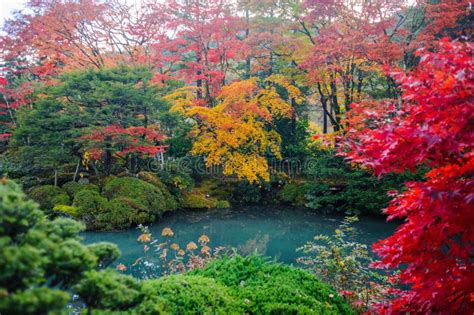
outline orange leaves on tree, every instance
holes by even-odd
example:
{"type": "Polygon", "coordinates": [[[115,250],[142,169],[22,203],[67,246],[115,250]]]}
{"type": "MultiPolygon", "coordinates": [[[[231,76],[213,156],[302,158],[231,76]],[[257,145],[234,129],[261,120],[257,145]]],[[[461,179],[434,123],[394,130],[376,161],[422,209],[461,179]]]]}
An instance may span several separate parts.
{"type": "MultiPolygon", "coordinates": [[[[276,88],[269,80],[264,88],[260,87],[256,78],[246,80],[235,82],[224,87],[217,98],[219,102],[215,107],[193,106],[188,109],[185,114],[198,120],[193,132],[196,138],[191,152],[196,155],[204,155],[207,166],[221,165],[226,176],[234,175],[241,179],[246,179],[250,182],[256,182],[260,180],[269,181],[269,175],[267,155],[272,155],[281,159],[280,150],[281,138],[277,132],[271,128],[274,117],[289,117],[293,111],[290,100],[285,100],[277,93],[276,88]]],[[[289,95],[298,96],[299,92],[295,87],[288,84],[286,88],[289,95]]]]}

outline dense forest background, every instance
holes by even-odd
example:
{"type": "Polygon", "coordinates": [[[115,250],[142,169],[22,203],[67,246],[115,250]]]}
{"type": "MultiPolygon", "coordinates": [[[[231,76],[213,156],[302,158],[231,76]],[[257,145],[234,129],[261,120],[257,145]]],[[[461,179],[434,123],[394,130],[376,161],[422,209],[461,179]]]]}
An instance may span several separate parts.
{"type": "MultiPolygon", "coordinates": [[[[31,0],[4,23],[0,40],[0,175],[15,180],[49,217],[66,216],[82,221],[91,230],[117,230],[155,221],[167,210],[222,208],[241,203],[278,203],[347,214],[386,214],[406,221],[393,236],[373,246],[381,260],[373,266],[383,269],[404,269],[390,279],[408,286],[409,290],[391,289],[392,303],[373,306],[380,312],[468,312],[472,307],[472,211],[473,139],[472,3],[460,0],[423,1],[355,0],[234,0],[148,0],[133,4],[119,0],[31,0]]],[[[15,184],[2,180],[4,199],[18,198],[25,209],[33,209],[15,184]]],[[[93,253],[86,269],[95,268],[100,254],[117,254],[106,246],[107,253],[93,253]]],[[[22,237],[11,231],[8,244],[21,243],[22,237]]],[[[71,232],[61,238],[75,238],[80,228],[73,226],[71,232]]],[[[50,238],[48,222],[39,230],[50,238]]],[[[8,200],[9,214],[17,207],[8,200]]]]}

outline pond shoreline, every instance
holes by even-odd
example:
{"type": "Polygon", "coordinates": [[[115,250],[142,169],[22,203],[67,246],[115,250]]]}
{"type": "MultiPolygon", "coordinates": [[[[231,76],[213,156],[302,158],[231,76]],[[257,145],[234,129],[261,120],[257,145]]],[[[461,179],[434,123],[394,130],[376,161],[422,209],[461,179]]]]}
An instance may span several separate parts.
{"type": "MultiPolygon", "coordinates": [[[[345,216],[341,214],[323,214],[303,208],[299,208],[280,206],[242,206],[225,209],[213,209],[200,211],[192,210],[186,210],[170,212],[166,214],[159,220],[148,226],[152,236],[161,242],[163,228],[168,227],[174,231],[174,235],[171,240],[183,248],[191,241],[195,241],[203,234],[210,238],[210,248],[223,246],[229,249],[235,248],[240,254],[245,255],[251,254],[256,251],[260,254],[290,265],[296,263],[296,258],[303,255],[296,250],[319,234],[332,235],[345,216]]],[[[86,243],[105,241],[117,244],[122,251],[122,255],[117,262],[127,265],[131,265],[139,258],[145,255],[142,243],[136,240],[141,233],[137,227],[125,230],[117,231],[89,231],[81,233],[86,243]]],[[[360,233],[355,240],[369,246],[374,242],[390,235],[398,226],[399,222],[391,222],[387,223],[380,217],[363,216],[361,220],[354,225],[360,233]]],[[[139,277],[141,270],[131,270],[129,273],[139,277]]]]}
{"type": "MultiPolygon", "coordinates": [[[[374,220],[386,221],[387,216],[383,214],[378,215],[374,214],[346,214],[338,212],[328,212],[308,207],[288,205],[280,203],[272,204],[258,204],[251,203],[247,204],[242,204],[232,205],[228,208],[212,208],[208,209],[204,208],[203,209],[189,208],[179,208],[175,210],[165,212],[158,218],[154,221],[143,224],[145,226],[151,226],[162,222],[162,221],[179,214],[189,214],[204,213],[208,214],[217,213],[222,211],[235,210],[250,208],[287,208],[299,211],[306,211],[312,214],[324,216],[338,217],[342,220],[345,216],[357,216],[361,221],[365,219],[374,220]]],[[[87,229],[86,232],[107,233],[118,233],[129,230],[138,229],[138,225],[130,228],[122,229],[105,230],[95,229],[87,229]]],[[[403,219],[395,219],[390,221],[398,224],[399,225],[403,223],[403,219]]]]}

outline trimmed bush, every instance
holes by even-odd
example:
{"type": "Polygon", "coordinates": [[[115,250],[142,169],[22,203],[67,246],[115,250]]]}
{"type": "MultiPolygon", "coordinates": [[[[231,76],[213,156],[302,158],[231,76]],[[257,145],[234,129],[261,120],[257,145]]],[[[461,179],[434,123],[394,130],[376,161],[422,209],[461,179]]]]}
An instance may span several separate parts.
{"type": "Polygon", "coordinates": [[[76,293],[81,297],[88,306],[96,309],[119,310],[127,310],[137,304],[141,301],[141,294],[140,289],[141,285],[140,281],[130,276],[122,275],[113,270],[106,270],[102,271],[90,271],[84,274],[83,278],[75,288],[76,293]]]}
{"type": "Polygon", "coordinates": [[[73,199],[77,193],[83,190],[90,190],[94,191],[99,192],[99,187],[96,185],[90,183],[84,184],[72,181],[65,183],[62,187],[62,189],[67,192],[69,196],[73,199]]]}
{"type": "Polygon", "coordinates": [[[306,198],[305,196],[308,191],[308,185],[305,183],[287,183],[278,193],[278,199],[283,202],[296,206],[305,206],[306,202],[306,198]]]}
{"type": "Polygon", "coordinates": [[[178,275],[174,276],[163,277],[157,280],[152,280],[144,282],[143,286],[144,300],[134,312],[141,314],[153,314],[157,309],[166,314],[242,314],[242,308],[236,300],[229,294],[229,290],[224,286],[215,282],[215,280],[199,276],[178,275]]]}
{"type": "Polygon", "coordinates": [[[67,205],[55,205],[53,209],[54,212],[60,212],[69,215],[73,217],[78,218],[80,217],[78,209],[76,207],[67,205]]]}
{"type": "Polygon", "coordinates": [[[236,256],[221,258],[211,262],[203,269],[179,275],[164,276],[158,279],[138,281],[128,276],[123,276],[112,270],[87,272],[85,277],[75,289],[94,314],[110,314],[115,311],[123,311],[123,314],[272,314],[356,314],[343,299],[327,285],[322,283],[312,275],[300,269],[277,263],[271,263],[260,257],[254,256],[245,257],[236,256]]]}
{"type": "Polygon", "coordinates": [[[266,262],[264,258],[253,256],[244,257],[243,256],[226,257],[211,262],[202,270],[194,270],[190,274],[212,278],[229,288],[230,295],[239,301],[244,301],[244,313],[259,314],[289,314],[285,312],[291,310],[290,314],[354,314],[353,310],[346,303],[332,288],[321,282],[308,272],[283,264],[266,262]]]}
{"type": "Polygon", "coordinates": [[[74,198],[73,206],[77,208],[80,217],[82,218],[91,220],[95,217],[101,213],[107,212],[109,205],[107,199],[101,196],[98,192],[86,189],[78,192],[74,198]]]}
{"type": "Polygon", "coordinates": [[[176,200],[170,192],[165,184],[163,184],[161,180],[154,174],[150,172],[146,172],[142,171],[137,174],[137,176],[139,179],[152,185],[159,189],[163,195],[165,202],[166,207],[174,210],[175,209],[177,208],[177,202],[176,200]]]}
{"type": "Polygon", "coordinates": [[[96,219],[103,228],[108,230],[117,229],[124,229],[134,225],[142,224],[154,221],[156,218],[149,209],[146,208],[135,200],[130,198],[123,197],[119,197],[109,201],[107,212],[99,214],[96,219]]]}
{"type": "MultiPolygon", "coordinates": [[[[177,208],[177,203],[158,178],[152,174],[146,173],[142,173],[141,177],[146,177],[152,184],[146,182],[136,178],[128,177],[112,177],[104,181],[105,183],[103,196],[99,193],[96,185],[69,184],[68,189],[72,192],[77,191],[74,198],[73,205],[77,209],[76,216],[84,220],[89,229],[109,230],[124,229],[134,225],[142,224],[153,221],[164,212],[170,210],[177,208]]],[[[73,209],[58,209],[66,212],[73,209]]]]}
{"type": "Polygon", "coordinates": [[[143,171],[142,171],[137,174],[137,178],[154,186],[160,189],[166,189],[166,187],[161,181],[154,173],[143,171]]]}
{"type": "Polygon", "coordinates": [[[175,200],[171,198],[167,198],[165,190],[136,178],[128,177],[122,177],[120,178],[114,178],[107,182],[107,183],[104,187],[104,194],[107,198],[112,199],[119,197],[126,197],[132,199],[145,208],[150,210],[154,214],[159,215],[166,211],[177,209],[177,204],[175,200]]]}
{"type": "Polygon", "coordinates": [[[67,193],[62,189],[56,186],[50,185],[45,185],[37,187],[32,189],[29,195],[31,198],[39,204],[41,209],[49,211],[53,209],[55,205],[61,204],[66,205],[70,205],[70,199],[67,193]]]}

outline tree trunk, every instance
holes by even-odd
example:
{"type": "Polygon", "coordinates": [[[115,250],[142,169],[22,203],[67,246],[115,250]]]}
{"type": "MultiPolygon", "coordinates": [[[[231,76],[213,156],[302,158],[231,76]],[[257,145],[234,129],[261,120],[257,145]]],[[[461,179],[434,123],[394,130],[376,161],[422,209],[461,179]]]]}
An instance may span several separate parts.
{"type": "MultiPolygon", "coordinates": [[[[202,99],[203,98],[202,89],[202,79],[199,77],[202,75],[202,71],[200,70],[199,69],[196,73],[199,78],[196,80],[197,92],[197,97],[198,99],[202,99]]],[[[197,54],[196,61],[199,67],[201,67],[201,56],[200,52],[197,52],[197,54]]]]}
{"type": "Polygon", "coordinates": [[[81,156],[77,164],[73,178],[74,183],[75,182],[79,173],[80,165],[82,162],[82,158],[81,156]]]}
{"type": "MultiPolygon", "coordinates": [[[[249,79],[251,76],[251,60],[250,56],[247,56],[246,59],[246,68],[245,79],[249,79]]],[[[245,34],[246,40],[249,36],[250,32],[249,26],[250,20],[250,15],[248,7],[247,9],[246,7],[245,14],[247,25],[245,32],[246,36],[245,34]]]]}
{"type": "Polygon", "coordinates": [[[340,122],[341,116],[340,118],[341,111],[340,113],[340,108],[337,97],[337,88],[336,84],[334,80],[331,80],[330,84],[331,90],[330,100],[331,102],[331,107],[334,111],[335,117],[335,121],[331,123],[333,123],[333,127],[334,131],[338,131],[341,129],[340,122]]]}
{"type": "Polygon", "coordinates": [[[105,152],[104,168],[104,172],[106,176],[109,176],[111,171],[112,155],[110,149],[106,149],[105,152]]]}

